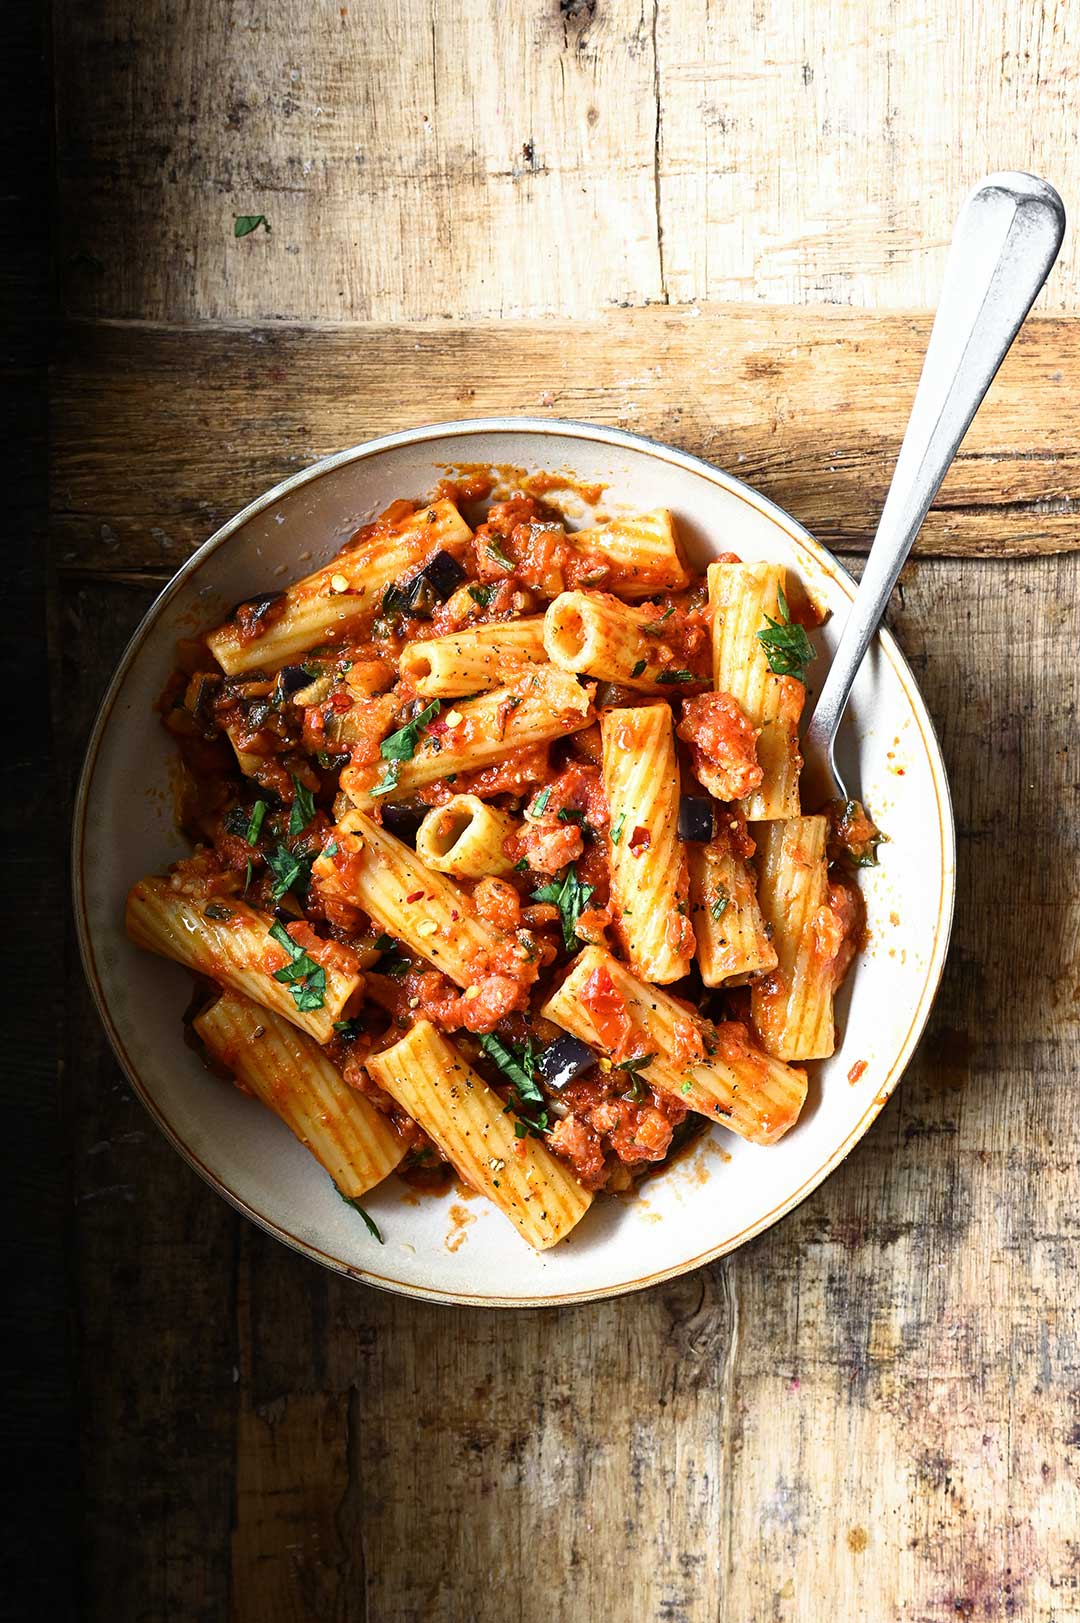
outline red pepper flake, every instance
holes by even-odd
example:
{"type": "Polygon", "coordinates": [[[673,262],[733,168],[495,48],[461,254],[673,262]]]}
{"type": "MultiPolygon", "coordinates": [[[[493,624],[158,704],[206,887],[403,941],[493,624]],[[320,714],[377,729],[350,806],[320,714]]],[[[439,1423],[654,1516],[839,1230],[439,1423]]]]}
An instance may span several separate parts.
{"type": "Polygon", "coordinates": [[[330,702],[332,708],[338,712],[343,712],[352,708],[353,700],[349,694],[343,691],[337,691],[331,695],[330,702]]]}
{"type": "Polygon", "coordinates": [[[628,842],[628,847],[635,855],[639,855],[649,848],[651,841],[650,831],[645,827],[638,825],[634,830],[628,842]]]}
{"type": "Polygon", "coordinates": [[[459,919],[459,914],[457,910],[451,910],[451,918],[454,923],[459,919]]]}
{"type": "Polygon", "coordinates": [[[864,1060],[859,1060],[854,1063],[848,1073],[848,1080],[851,1085],[856,1085],[861,1079],[867,1068],[867,1062],[864,1060]]]}
{"type": "Polygon", "coordinates": [[[411,904],[423,899],[424,893],[422,889],[409,894],[406,898],[406,903],[411,904]]]}

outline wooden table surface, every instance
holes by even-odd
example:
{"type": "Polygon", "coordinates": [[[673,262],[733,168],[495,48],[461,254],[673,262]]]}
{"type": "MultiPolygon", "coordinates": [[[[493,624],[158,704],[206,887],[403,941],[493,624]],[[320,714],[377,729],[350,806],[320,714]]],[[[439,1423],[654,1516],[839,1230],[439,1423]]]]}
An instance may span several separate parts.
{"type": "MultiPolygon", "coordinates": [[[[1071,232],[1060,265],[971,434],[896,593],[890,620],[938,724],[955,796],[961,862],[954,943],[936,1011],[904,1084],[845,1165],[785,1221],[734,1255],[669,1285],[594,1306],[533,1312],[455,1311],[382,1295],[320,1271],[239,1218],[159,1138],[111,1058],[70,947],[63,1088],[79,1437],[82,1616],[107,1619],[536,1623],[546,1619],[750,1623],[1080,1617],[1080,1093],[1080,814],[1076,727],[1080,578],[1080,251],[1071,232]]],[[[218,523],[271,483],[329,450],[417,421],[512,411],[619,423],[702,453],[773,495],[843,555],[865,551],[917,375],[952,216],[965,189],[988,168],[1031,167],[1080,200],[1080,10],[1062,0],[864,0],[861,5],[765,0],[366,0],[54,1],[61,330],[53,373],[51,640],[55,721],[67,794],[109,669],[161,582],[218,523]],[[235,239],[233,216],[262,213],[269,226],[235,239]]]]}

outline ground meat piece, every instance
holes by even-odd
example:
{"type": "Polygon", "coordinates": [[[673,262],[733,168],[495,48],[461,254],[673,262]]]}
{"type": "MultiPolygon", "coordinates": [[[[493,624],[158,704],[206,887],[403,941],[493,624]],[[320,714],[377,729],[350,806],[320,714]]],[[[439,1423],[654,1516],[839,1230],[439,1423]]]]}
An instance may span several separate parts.
{"type": "Polygon", "coordinates": [[[830,876],[828,895],[828,908],[836,925],[833,940],[833,985],[837,988],[844,979],[854,956],[861,946],[865,929],[865,903],[861,892],[856,885],[840,877],[830,876]]]}
{"type": "Polygon", "coordinates": [[[757,759],[757,732],[733,696],[725,693],[706,693],[684,701],[682,718],[676,734],[690,745],[694,771],[705,788],[720,801],[741,800],[762,782],[763,773],[757,759]]]}
{"type": "Polygon", "coordinates": [[[603,1187],[606,1176],[604,1153],[599,1136],[589,1123],[573,1113],[556,1123],[547,1143],[552,1152],[570,1164],[582,1185],[589,1190],[603,1187]]]}
{"type": "Polygon", "coordinates": [[[550,819],[546,816],[539,821],[526,821],[518,832],[507,837],[504,847],[506,855],[516,861],[524,859],[532,871],[553,876],[583,854],[584,842],[580,828],[575,824],[550,819]]]}
{"type": "Polygon", "coordinates": [[[478,882],[473,893],[473,900],[478,916],[500,929],[515,931],[521,925],[521,902],[517,891],[507,881],[493,877],[485,877],[478,882]]]}
{"type": "Polygon", "coordinates": [[[183,859],[174,865],[169,877],[171,889],[192,899],[200,900],[218,896],[234,895],[238,888],[237,876],[229,870],[216,852],[200,846],[191,857],[183,859]]]}

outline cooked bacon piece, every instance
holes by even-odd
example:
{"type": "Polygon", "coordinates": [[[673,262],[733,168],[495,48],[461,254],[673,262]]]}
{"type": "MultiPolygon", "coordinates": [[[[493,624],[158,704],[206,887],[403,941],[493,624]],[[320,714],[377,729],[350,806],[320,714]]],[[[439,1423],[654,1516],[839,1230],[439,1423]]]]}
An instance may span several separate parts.
{"type": "Polygon", "coordinates": [[[714,692],[700,695],[683,702],[683,718],[676,730],[678,737],[690,744],[694,771],[705,788],[720,801],[742,800],[761,783],[764,774],[758,762],[756,746],[758,733],[731,694],[714,692]]]}

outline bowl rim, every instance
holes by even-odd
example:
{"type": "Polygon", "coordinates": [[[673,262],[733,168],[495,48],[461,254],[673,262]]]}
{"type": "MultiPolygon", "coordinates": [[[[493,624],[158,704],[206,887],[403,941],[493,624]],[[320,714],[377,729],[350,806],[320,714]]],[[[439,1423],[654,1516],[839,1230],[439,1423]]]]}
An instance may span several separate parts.
{"type": "Polygon", "coordinates": [[[71,847],[71,886],[77,938],[83,970],[109,1042],[138,1099],[174,1149],[231,1206],[277,1240],[340,1275],[413,1299],[461,1307],[540,1308],[602,1300],[649,1288],[716,1261],[772,1227],[818,1188],[861,1140],[897,1087],[924,1031],[939,988],[951,935],[956,891],[956,840],[951,793],[937,732],[907,661],[887,625],[879,628],[878,642],[896,673],[917,722],[935,790],[943,865],[943,885],[926,975],[909,1029],[883,1080],[854,1127],[824,1161],[770,1211],[739,1232],[685,1260],[636,1279],[603,1287],[520,1298],[413,1285],[345,1262],[259,1213],[200,1160],[165,1117],[127,1052],[113,1020],[97,968],[84,883],[86,826],[90,791],[101,748],[121,688],[146,639],[161,613],[218,550],[249,520],[285,496],[340,467],[400,448],[444,439],[502,432],[584,440],[644,453],[701,476],[767,516],[852,598],[858,583],[841,562],[784,509],[750,485],[696,455],[625,429],[580,420],[523,416],[460,419],[422,425],[376,437],[317,460],[259,495],[213,532],[178,569],[151,604],[128,641],[100,703],[86,748],[74,801],[71,847]]]}

